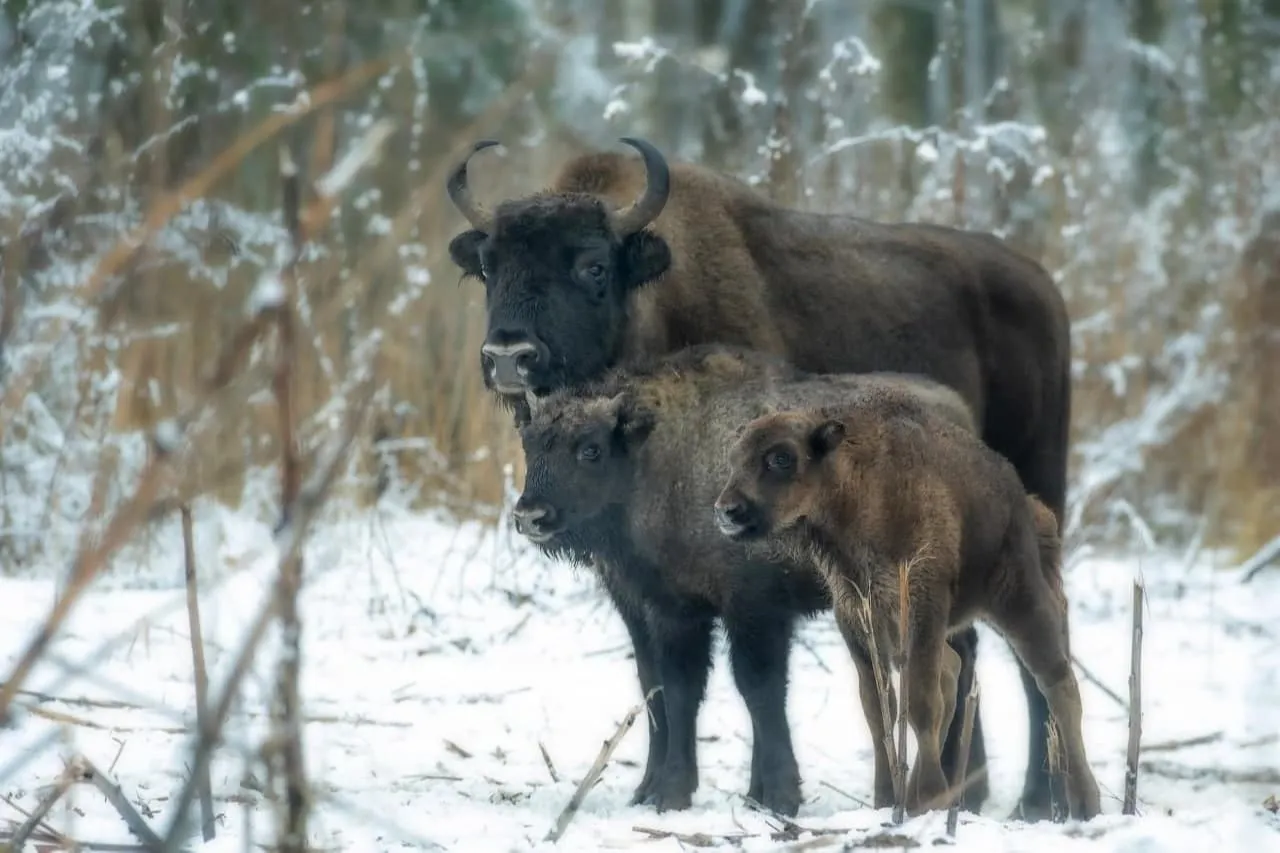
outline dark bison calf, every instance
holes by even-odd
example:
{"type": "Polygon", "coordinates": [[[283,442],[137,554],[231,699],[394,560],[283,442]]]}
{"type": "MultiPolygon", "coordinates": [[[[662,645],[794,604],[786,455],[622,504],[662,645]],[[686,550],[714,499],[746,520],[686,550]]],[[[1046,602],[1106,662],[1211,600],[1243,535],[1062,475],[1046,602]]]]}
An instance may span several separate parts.
{"type": "MultiPolygon", "coordinates": [[[[948,634],[984,617],[1005,636],[1035,680],[1060,729],[1066,766],[1066,798],[1072,816],[1088,820],[1100,812],[1098,787],[1089,767],[1082,734],[1081,701],[1069,656],[1066,601],[1062,591],[1056,518],[1037,498],[1027,495],[1010,463],[967,431],[943,421],[902,395],[871,393],[835,407],[768,414],[752,421],[730,449],[731,473],[715,505],[718,526],[730,542],[773,541],[798,559],[808,555],[824,574],[842,632],[856,644],[868,644],[872,630],[880,649],[906,655],[908,716],[919,750],[905,800],[912,814],[945,804],[948,785],[941,764],[940,733],[955,711],[957,659],[945,640],[948,634]],[[898,650],[899,571],[907,571],[908,648],[898,650]]],[[[879,706],[863,701],[878,749],[885,749],[879,706]]],[[[877,775],[888,767],[886,755],[877,757],[877,775]]]]}
{"type": "Polygon", "coordinates": [[[646,770],[633,800],[666,809],[687,808],[698,785],[695,734],[697,712],[707,684],[713,621],[720,617],[728,639],[733,676],[752,720],[752,758],[748,795],[780,813],[795,814],[800,804],[800,780],[785,710],[789,647],[796,618],[831,606],[822,579],[810,565],[779,559],[771,547],[731,542],[717,533],[712,506],[728,473],[726,451],[737,429],[772,406],[830,404],[873,388],[886,395],[905,395],[970,429],[974,428],[966,403],[949,388],[925,379],[896,375],[807,375],[764,353],[706,344],[611,371],[591,384],[531,401],[531,421],[520,429],[527,465],[525,488],[514,510],[517,528],[549,554],[592,566],[609,593],[631,635],[642,694],[661,684],[653,702],[646,770]]]}

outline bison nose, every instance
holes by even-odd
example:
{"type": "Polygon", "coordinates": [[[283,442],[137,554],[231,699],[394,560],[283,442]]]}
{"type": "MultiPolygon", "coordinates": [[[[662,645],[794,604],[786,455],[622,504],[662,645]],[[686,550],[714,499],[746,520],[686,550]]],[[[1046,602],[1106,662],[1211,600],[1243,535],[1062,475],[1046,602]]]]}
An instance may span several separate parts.
{"type": "Polygon", "coordinates": [[[513,518],[517,532],[535,542],[543,542],[555,535],[559,528],[557,514],[551,506],[538,502],[526,501],[522,498],[513,509],[513,518]]]}
{"type": "Polygon", "coordinates": [[[531,375],[546,358],[545,347],[534,341],[526,339],[508,340],[494,339],[504,337],[491,335],[481,348],[481,355],[483,367],[497,390],[502,393],[521,393],[529,387],[531,375]]]}
{"type": "Polygon", "coordinates": [[[715,502],[714,513],[716,525],[722,534],[731,538],[736,538],[749,531],[753,528],[754,513],[750,504],[740,499],[722,497],[715,502]]]}

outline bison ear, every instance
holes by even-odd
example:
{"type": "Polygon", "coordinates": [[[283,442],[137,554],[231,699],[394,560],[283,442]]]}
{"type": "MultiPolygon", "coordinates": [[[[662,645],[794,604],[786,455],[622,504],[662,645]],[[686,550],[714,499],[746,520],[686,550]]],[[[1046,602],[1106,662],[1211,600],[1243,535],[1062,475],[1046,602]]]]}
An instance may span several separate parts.
{"type": "Polygon", "coordinates": [[[664,238],[648,229],[644,229],[625,238],[621,251],[621,260],[620,267],[622,283],[626,289],[635,289],[658,278],[668,270],[671,264],[672,258],[669,246],[664,238]]]}
{"type": "Polygon", "coordinates": [[[450,241],[448,248],[450,256],[454,263],[468,275],[478,278],[483,279],[479,248],[487,236],[484,232],[472,229],[459,234],[450,241]]]}
{"type": "Polygon", "coordinates": [[[644,442],[655,424],[655,418],[653,412],[637,403],[633,397],[625,392],[621,392],[612,399],[611,404],[616,416],[616,428],[624,443],[629,447],[636,447],[644,442]]]}
{"type": "Polygon", "coordinates": [[[843,441],[846,435],[846,429],[844,424],[837,420],[831,419],[823,422],[812,431],[809,437],[810,449],[815,459],[820,459],[837,448],[843,441]]]}

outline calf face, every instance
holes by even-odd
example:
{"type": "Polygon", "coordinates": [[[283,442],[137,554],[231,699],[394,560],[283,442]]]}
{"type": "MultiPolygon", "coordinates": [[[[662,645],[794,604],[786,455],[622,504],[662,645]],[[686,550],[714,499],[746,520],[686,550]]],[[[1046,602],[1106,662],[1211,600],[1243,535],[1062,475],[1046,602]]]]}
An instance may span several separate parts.
{"type": "Polygon", "coordinates": [[[610,507],[627,501],[634,478],[633,452],[645,439],[654,424],[650,415],[637,410],[625,393],[593,400],[567,414],[549,417],[538,414],[520,430],[526,461],[525,485],[513,511],[517,531],[541,546],[554,549],[559,538],[583,525],[610,507]]]}
{"type": "Polygon", "coordinates": [[[827,473],[824,460],[844,440],[845,428],[841,422],[806,412],[780,412],[757,418],[749,423],[729,450],[730,475],[714,506],[717,527],[723,535],[734,541],[760,539],[793,526],[811,514],[818,498],[826,487],[827,473]]]}

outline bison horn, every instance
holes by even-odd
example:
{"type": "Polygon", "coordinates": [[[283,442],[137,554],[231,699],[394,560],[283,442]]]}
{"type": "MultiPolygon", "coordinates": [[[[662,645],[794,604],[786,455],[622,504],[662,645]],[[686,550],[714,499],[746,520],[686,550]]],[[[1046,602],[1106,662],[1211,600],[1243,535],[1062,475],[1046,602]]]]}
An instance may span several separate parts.
{"type": "Polygon", "coordinates": [[[624,237],[639,231],[656,219],[663,209],[668,199],[670,190],[670,177],[669,168],[664,157],[653,145],[642,139],[624,137],[620,141],[638,151],[642,156],[646,169],[647,183],[645,192],[637,201],[628,207],[616,211],[613,215],[613,224],[618,235],[624,237]]]}
{"type": "Polygon", "coordinates": [[[468,185],[467,169],[470,158],[479,151],[501,144],[497,140],[487,139],[478,141],[473,145],[471,151],[462,157],[449,176],[446,186],[449,197],[454,204],[475,229],[487,234],[492,232],[493,218],[474,199],[468,185]]]}

